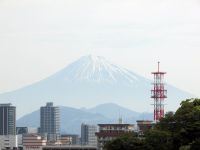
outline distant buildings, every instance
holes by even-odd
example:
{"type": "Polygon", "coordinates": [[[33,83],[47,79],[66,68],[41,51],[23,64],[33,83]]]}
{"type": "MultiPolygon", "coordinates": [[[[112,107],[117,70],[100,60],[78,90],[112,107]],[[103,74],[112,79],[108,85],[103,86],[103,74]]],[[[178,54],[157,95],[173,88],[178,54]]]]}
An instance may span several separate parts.
{"type": "Polygon", "coordinates": [[[152,129],[153,125],[153,121],[149,120],[137,120],[137,127],[138,131],[144,131],[142,132],[147,131],[151,129],[152,129]]]}
{"type": "Polygon", "coordinates": [[[96,133],[97,139],[97,146],[98,150],[103,150],[103,147],[106,142],[107,141],[111,140],[121,135],[128,133],[132,135],[136,135],[136,132],[134,132],[134,124],[122,124],[122,121],[121,118],[119,124],[98,124],[99,128],[99,132],[96,133]]]}
{"type": "Polygon", "coordinates": [[[50,102],[46,104],[46,106],[40,108],[40,132],[42,136],[47,136],[47,141],[58,141],[60,136],[60,130],[59,113],[59,107],[55,107],[52,105],[54,104],[50,102]]]}
{"type": "Polygon", "coordinates": [[[23,147],[24,145],[27,149],[32,147],[33,146],[38,146],[36,147],[42,146],[46,146],[47,141],[43,139],[42,138],[40,135],[26,134],[28,135],[23,135],[23,147]]]}
{"type": "Polygon", "coordinates": [[[16,107],[11,105],[10,103],[8,104],[0,104],[0,149],[4,149],[5,148],[9,149],[16,148],[17,146],[16,126],[16,107]]]}
{"type": "Polygon", "coordinates": [[[78,145],[80,146],[46,146],[42,147],[42,149],[40,150],[97,150],[96,146],[82,146],[78,145]]]}
{"type": "Polygon", "coordinates": [[[18,141],[18,145],[21,146],[23,145],[23,135],[32,134],[39,134],[39,128],[33,127],[16,127],[16,132],[18,141]]]}
{"type": "Polygon", "coordinates": [[[16,133],[17,135],[22,134],[37,134],[41,131],[38,131],[41,129],[34,127],[16,127],[16,133]]]}
{"type": "Polygon", "coordinates": [[[149,130],[153,128],[153,121],[149,120],[137,120],[137,124],[138,136],[140,138],[144,138],[144,132],[149,130]]]}
{"type": "Polygon", "coordinates": [[[61,136],[68,136],[72,138],[72,142],[71,145],[80,145],[81,143],[81,141],[79,140],[81,140],[79,135],[77,134],[65,134],[61,136]]]}
{"type": "Polygon", "coordinates": [[[97,144],[97,139],[95,135],[95,132],[97,132],[97,127],[95,125],[91,125],[83,123],[81,126],[81,145],[87,145],[96,146],[97,144]]]}
{"type": "Polygon", "coordinates": [[[138,135],[139,138],[144,138],[144,132],[150,130],[153,126],[153,122],[148,120],[137,120],[137,132],[134,131],[134,124],[123,124],[121,117],[118,124],[98,124],[99,128],[99,132],[97,132],[97,126],[93,125],[82,123],[81,128],[81,136],[72,134],[68,134],[60,136],[59,110],[58,107],[53,106],[53,103],[47,103],[46,106],[40,108],[40,128],[30,127],[16,127],[16,108],[10,104],[0,104],[0,149],[16,149],[18,146],[18,140],[20,146],[25,150],[68,150],[94,150],[98,149],[99,150],[103,150],[103,147],[107,140],[108,141],[114,139],[119,136],[128,133],[134,136],[138,135]],[[19,137],[17,139],[16,133],[19,137]]]}
{"type": "Polygon", "coordinates": [[[61,136],[60,140],[62,145],[72,145],[72,137],[67,135],[61,135],[61,136]]]}

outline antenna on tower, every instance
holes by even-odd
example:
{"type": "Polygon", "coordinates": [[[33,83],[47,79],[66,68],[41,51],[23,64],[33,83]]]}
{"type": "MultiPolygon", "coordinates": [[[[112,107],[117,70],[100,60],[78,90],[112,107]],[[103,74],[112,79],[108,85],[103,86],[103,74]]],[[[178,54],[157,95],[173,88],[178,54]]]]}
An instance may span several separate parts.
{"type": "Polygon", "coordinates": [[[167,91],[164,86],[165,85],[164,80],[164,74],[166,74],[166,72],[160,72],[160,63],[158,60],[158,72],[152,72],[152,73],[154,76],[154,81],[153,86],[154,84],[154,88],[155,89],[151,90],[151,95],[152,93],[151,98],[155,99],[154,100],[154,120],[157,122],[160,118],[164,117],[164,99],[167,98],[167,91]]]}
{"type": "Polygon", "coordinates": [[[119,124],[123,124],[122,115],[121,117],[120,108],[119,110],[119,124]]]}

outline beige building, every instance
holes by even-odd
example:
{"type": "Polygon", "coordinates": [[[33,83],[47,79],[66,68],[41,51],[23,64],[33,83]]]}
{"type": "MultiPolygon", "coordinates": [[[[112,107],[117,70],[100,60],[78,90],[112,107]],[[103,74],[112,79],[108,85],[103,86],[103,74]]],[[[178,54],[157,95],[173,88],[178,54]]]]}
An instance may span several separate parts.
{"type": "Polygon", "coordinates": [[[132,135],[136,135],[136,133],[134,131],[134,124],[98,124],[99,128],[99,132],[96,133],[97,139],[97,146],[98,150],[103,150],[103,147],[106,142],[107,141],[111,140],[121,135],[128,133],[132,135]]]}
{"type": "Polygon", "coordinates": [[[72,145],[72,136],[66,135],[62,135],[60,141],[61,139],[61,144],[64,145],[72,145]]]}
{"type": "Polygon", "coordinates": [[[43,139],[42,138],[40,135],[29,134],[27,135],[23,135],[23,146],[28,146],[26,147],[31,146],[46,146],[47,141],[43,139]]]}
{"type": "Polygon", "coordinates": [[[97,150],[97,147],[95,146],[44,146],[44,148],[43,146],[41,150],[97,150]]]}

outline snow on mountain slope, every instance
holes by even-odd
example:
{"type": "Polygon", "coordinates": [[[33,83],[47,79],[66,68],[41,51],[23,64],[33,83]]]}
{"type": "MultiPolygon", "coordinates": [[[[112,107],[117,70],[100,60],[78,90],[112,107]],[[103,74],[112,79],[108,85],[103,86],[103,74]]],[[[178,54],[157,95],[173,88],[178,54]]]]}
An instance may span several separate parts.
{"type": "Polygon", "coordinates": [[[80,82],[87,82],[104,83],[108,83],[112,84],[113,83],[119,83],[128,85],[132,86],[138,82],[142,80],[146,80],[146,79],[141,77],[126,69],[113,64],[106,60],[104,57],[98,56],[88,55],[90,56],[84,56],[80,58],[80,59],[66,67],[65,69],[57,74],[56,75],[60,78],[64,78],[65,82],[67,81],[80,82]]]}

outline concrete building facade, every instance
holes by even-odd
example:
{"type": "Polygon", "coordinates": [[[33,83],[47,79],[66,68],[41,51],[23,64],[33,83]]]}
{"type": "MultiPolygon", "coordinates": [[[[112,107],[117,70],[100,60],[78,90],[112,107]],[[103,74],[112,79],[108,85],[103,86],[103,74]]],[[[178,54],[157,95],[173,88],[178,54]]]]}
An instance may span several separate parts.
{"type": "Polygon", "coordinates": [[[18,146],[16,132],[16,107],[11,105],[10,103],[6,104],[0,104],[0,149],[9,149],[16,148],[18,146]]]}
{"type": "Polygon", "coordinates": [[[83,123],[81,126],[81,145],[87,145],[96,146],[97,144],[97,139],[95,135],[95,134],[97,131],[97,127],[95,125],[91,125],[83,123]]]}
{"type": "Polygon", "coordinates": [[[98,150],[103,150],[103,147],[107,140],[108,141],[114,139],[119,136],[124,134],[128,133],[134,136],[136,135],[136,132],[134,132],[134,124],[98,124],[99,128],[99,132],[96,133],[97,139],[97,146],[98,150]]]}
{"type": "Polygon", "coordinates": [[[26,134],[28,135],[23,135],[23,146],[28,147],[26,148],[36,146],[37,147],[42,146],[46,146],[47,142],[46,140],[42,139],[43,138],[39,135],[31,134],[26,134]]]}
{"type": "Polygon", "coordinates": [[[61,135],[61,136],[60,140],[62,145],[72,145],[72,137],[67,135],[61,135]]]}
{"type": "Polygon", "coordinates": [[[58,141],[60,138],[60,124],[59,119],[60,121],[59,116],[59,107],[54,107],[52,102],[50,102],[46,104],[46,106],[40,108],[40,132],[42,136],[48,135],[47,136],[47,141],[58,141]]]}
{"type": "Polygon", "coordinates": [[[14,149],[18,147],[17,138],[17,136],[15,135],[0,135],[0,149],[14,149]]]}
{"type": "Polygon", "coordinates": [[[33,127],[16,127],[16,132],[18,140],[18,146],[22,146],[23,144],[23,135],[30,134],[39,134],[39,128],[33,127]]]}
{"type": "Polygon", "coordinates": [[[77,134],[66,134],[63,136],[68,136],[72,137],[72,145],[81,145],[80,136],[77,134]]]}
{"type": "Polygon", "coordinates": [[[0,104],[0,135],[16,135],[16,107],[11,105],[10,103],[8,104],[0,104]]]}
{"type": "Polygon", "coordinates": [[[136,121],[137,123],[137,127],[138,137],[142,139],[144,139],[144,132],[152,129],[153,127],[153,121],[149,120],[138,120],[136,121]]]}
{"type": "Polygon", "coordinates": [[[153,125],[153,121],[149,120],[138,120],[136,121],[137,123],[137,130],[140,131],[144,131],[142,132],[147,131],[151,129],[152,129],[153,125]]]}

